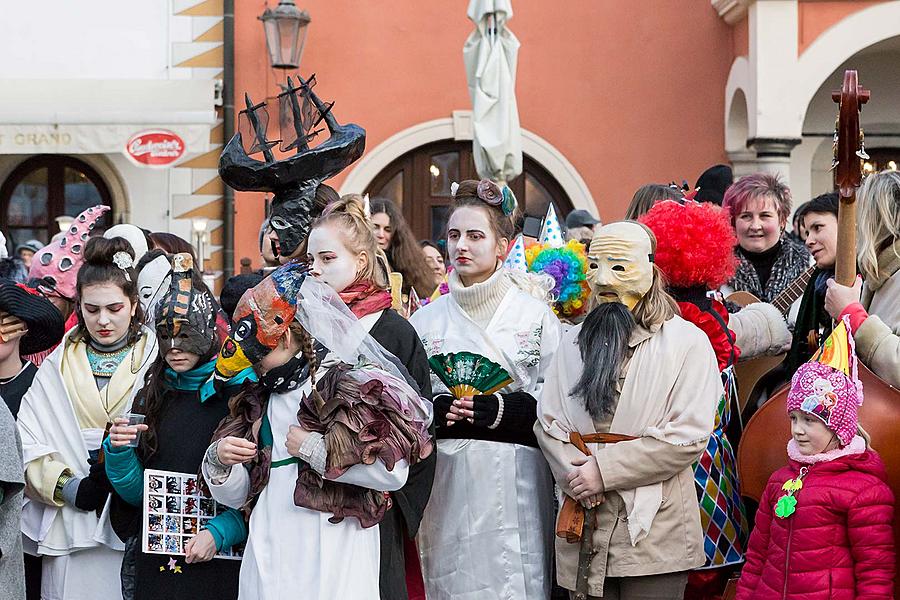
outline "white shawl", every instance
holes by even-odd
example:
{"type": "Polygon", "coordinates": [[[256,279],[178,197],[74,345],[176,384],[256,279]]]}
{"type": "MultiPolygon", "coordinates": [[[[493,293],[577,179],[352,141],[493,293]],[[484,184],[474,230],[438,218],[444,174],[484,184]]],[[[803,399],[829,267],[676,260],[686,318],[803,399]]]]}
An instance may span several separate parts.
{"type": "MultiPolygon", "coordinates": [[[[103,434],[103,430],[81,429],[61,373],[61,364],[71,330],[59,345],[42,363],[28,392],[24,396],[18,417],[18,424],[23,446],[23,461],[25,465],[44,456],[51,455],[68,466],[77,478],[89,475],[89,446],[96,449],[103,434]]],[[[107,502],[99,520],[93,511],[82,511],[68,505],[56,507],[25,497],[22,516],[22,531],[29,538],[38,543],[40,554],[62,555],[74,550],[93,547],[102,544],[123,551],[124,547],[109,525],[110,502],[107,502]]],[[[129,408],[134,397],[143,384],[145,372],[156,358],[157,346],[152,332],[145,328],[144,335],[149,335],[131,395],[131,400],[124,405],[129,408]]]]}

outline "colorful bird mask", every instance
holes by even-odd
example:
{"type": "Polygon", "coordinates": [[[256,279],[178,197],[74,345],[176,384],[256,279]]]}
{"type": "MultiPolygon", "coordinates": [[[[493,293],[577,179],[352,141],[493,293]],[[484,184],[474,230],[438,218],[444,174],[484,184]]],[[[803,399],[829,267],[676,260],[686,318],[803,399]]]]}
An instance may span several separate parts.
{"type": "Polygon", "coordinates": [[[226,379],[257,363],[274,349],[296,315],[300,288],[309,273],[307,264],[294,261],[281,266],[256,286],[246,291],[241,298],[234,312],[231,333],[221,348],[216,365],[216,373],[219,378],[226,379]]]}

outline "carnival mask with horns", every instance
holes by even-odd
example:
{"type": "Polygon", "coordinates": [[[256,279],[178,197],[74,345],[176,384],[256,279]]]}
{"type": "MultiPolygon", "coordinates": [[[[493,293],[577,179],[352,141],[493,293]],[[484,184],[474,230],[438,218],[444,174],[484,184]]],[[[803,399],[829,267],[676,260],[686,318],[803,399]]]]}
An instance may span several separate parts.
{"type": "Polygon", "coordinates": [[[157,306],[155,318],[157,335],[160,347],[160,354],[164,355],[174,348],[197,355],[202,358],[212,357],[217,340],[216,329],[217,305],[208,290],[200,290],[195,287],[193,279],[193,259],[189,253],[180,253],[172,256],[172,270],[169,288],[157,306]]]}
{"type": "Polygon", "coordinates": [[[623,221],[609,224],[597,229],[592,238],[588,251],[588,268],[587,277],[591,290],[593,299],[598,303],[620,302],[632,310],[651,288],[653,281],[653,240],[645,227],[635,221],[623,221]]]}
{"type": "Polygon", "coordinates": [[[51,293],[69,300],[74,299],[76,291],[76,279],[77,273],[84,261],[83,250],[96,224],[111,207],[103,205],[97,205],[86,209],[78,215],[66,231],[57,241],[49,243],[35,254],[28,275],[29,279],[40,279],[38,289],[44,293],[51,293]]]}
{"type": "Polygon", "coordinates": [[[312,90],[316,80],[314,75],[307,81],[300,78],[297,88],[289,76],[285,91],[278,96],[281,140],[269,141],[266,136],[268,117],[264,103],[254,105],[249,96],[245,94],[246,109],[240,112],[240,129],[224,148],[219,163],[219,175],[226,184],[237,190],[270,192],[274,194],[270,223],[278,238],[280,253],[285,256],[291,256],[308,234],[314,214],[316,190],[322,182],[336,175],[360,157],[365,149],[365,131],[356,124],[339,125],[331,111],[332,104],[324,104],[312,90]],[[323,130],[314,128],[323,120],[329,131],[329,137],[319,145],[310,148],[310,141],[323,130]],[[296,149],[296,155],[276,161],[271,148],[280,142],[283,153],[296,149]],[[264,161],[254,160],[248,155],[263,152],[264,161]]]}

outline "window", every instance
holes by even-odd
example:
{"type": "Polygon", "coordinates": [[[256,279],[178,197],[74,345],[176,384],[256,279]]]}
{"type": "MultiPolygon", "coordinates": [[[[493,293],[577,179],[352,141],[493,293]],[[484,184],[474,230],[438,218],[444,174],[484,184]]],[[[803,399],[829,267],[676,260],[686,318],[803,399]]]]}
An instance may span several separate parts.
{"type": "MultiPolygon", "coordinates": [[[[46,244],[59,229],[55,218],[65,215],[75,217],[86,208],[99,204],[112,205],[109,190],[97,172],[87,164],[73,157],[58,155],[40,155],[27,160],[14,170],[0,187],[0,224],[12,248],[32,238],[46,244]]],[[[97,224],[106,227],[112,220],[108,212],[97,224]]]]}
{"type": "MultiPolygon", "coordinates": [[[[373,179],[366,191],[371,197],[384,197],[390,199],[400,208],[417,238],[439,240],[444,236],[450,199],[450,186],[452,182],[478,178],[474,165],[471,142],[441,141],[418,148],[396,159],[373,179]]],[[[549,204],[553,201],[558,215],[563,219],[573,208],[570,200],[556,180],[541,166],[525,154],[523,161],[523,173],[509,184],[526,214],[543,218],[546,214],[549,204]]]]}

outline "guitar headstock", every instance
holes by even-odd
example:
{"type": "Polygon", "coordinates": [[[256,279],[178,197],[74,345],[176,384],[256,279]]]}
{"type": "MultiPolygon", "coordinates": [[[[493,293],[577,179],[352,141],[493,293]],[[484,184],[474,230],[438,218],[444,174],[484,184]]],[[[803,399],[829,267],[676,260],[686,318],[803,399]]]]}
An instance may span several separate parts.
{"type": "Polygon", "coordinates": [[[862,106],[870,99],[870,91],[859,86],[857,70],[846,70],[841,90],[832,94],[833,101],[839,104],[839,113],[836,123],[834,151],[835,182],[843,199],[853,199],[855,190],[860,184],[862,177],[862,161],[869,157],[865,152],[864,136],[860,126],[860,113],[862,106]]]}

